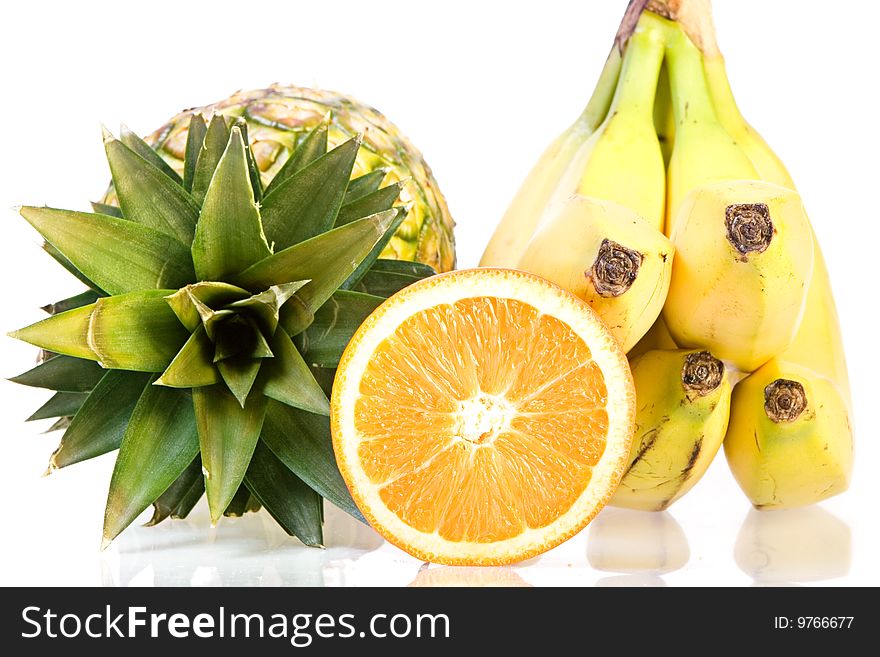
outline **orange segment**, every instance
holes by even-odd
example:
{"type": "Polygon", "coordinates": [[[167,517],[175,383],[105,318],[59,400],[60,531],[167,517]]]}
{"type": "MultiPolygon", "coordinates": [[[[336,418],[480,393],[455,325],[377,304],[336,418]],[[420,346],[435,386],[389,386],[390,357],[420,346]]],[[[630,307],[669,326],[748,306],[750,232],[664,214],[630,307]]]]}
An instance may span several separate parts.
{"type": "Polygon", "coordinates": [[[341,361],[334,386],[331,417],[334,447],[342,475],[365,516],[384,537],[421,559],[457,565],[510,563],[540,553],[576,533],[599,511],[617,486],[628,457],[634,417],[634,393],[626,359],[605,327],[587,305],[547,281],[519,271],[480,269],[449,273],[422,281],[393,296],[372,314],[353,337],[341,361]]]}

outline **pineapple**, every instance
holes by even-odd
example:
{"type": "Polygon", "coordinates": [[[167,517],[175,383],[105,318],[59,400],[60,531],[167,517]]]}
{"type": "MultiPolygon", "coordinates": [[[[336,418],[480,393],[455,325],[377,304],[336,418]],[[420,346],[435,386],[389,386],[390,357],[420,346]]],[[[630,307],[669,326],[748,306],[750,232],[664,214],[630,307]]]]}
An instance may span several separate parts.
{"type": "MultiPolygon", "coordinates": [[[[46,239],[46,250],[88,286],[88,291],[45,307],[50,317],[10,334],[43,349],[42,362],[13,381],[58,391],[32,418],[59,417],[64,436],[50,463],[50,471],[118,449],[105,512],[104,541],[109,543],[152,503],[154,523],[186,515],[206,492],[212,520],[264,507],[286,531],[309,545],[322,544],[323,497],[360,518],[337,469],[330,440],[328,393],[341,353],[357,326],[388,295],[435,271],[425,264],[382,258],[413,213],[397,203],[404,179],[380,187],[383,175],[370,172],[360,137],[332,142],[338,124],[330,113],[285,147],[290,151],[267,168],[260,149],[251,147],[246,119],[215,113],[207,125],[200,113],[192,113],[186,125],[173,124],[173,139],[186,132],[182,163],[162,159],[147,142],[126,131],[120,139],[104,134],[116,203],[95,203],[95,214],[40,207],[21,207],[21,215],[46,239]]],[[[265,145],[267,131],[252,143],[265,145]]]]}
{"type": "MultiPolygon", "coordinates": [[[[405,219],[382,253],[380,257],[426,263],[439,272],[451,271],[455,265],[453,222],[445,201],[430,170],[420,153],[384,115],[350,97],[322,90],[292,86],[274,85],[266,89],[237,93],[226,99],[208,106],[184,111],[147,137],[147,141],[176,172],[183,172],[190,116],[195,112],[210,116],[215,111],[229,117],[244,118],[248,125],[253,153],[262,182],[268,188],[293,151],[329,111],[332,117],[328,137],[331,148],[357,135],[363,135],[363,144],[354,166],[353,175],[358,177],[373,172],[385,171],[384,184],[404,181],[398,203],[409,206],[405,219]]],[[[106,204],[118,204],[111,188],[101,201],[106,204]]]]}

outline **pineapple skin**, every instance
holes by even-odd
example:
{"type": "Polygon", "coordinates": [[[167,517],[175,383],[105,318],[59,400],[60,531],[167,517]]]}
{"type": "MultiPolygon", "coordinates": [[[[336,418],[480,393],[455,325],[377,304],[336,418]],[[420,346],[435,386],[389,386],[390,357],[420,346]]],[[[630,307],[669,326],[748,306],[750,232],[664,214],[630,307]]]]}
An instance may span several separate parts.
{"type": "MultiPolygon", "coordinates": [[[[388,169],[382,185],[408,180],[401,190],[398,204],[410,207],[406,217],[380,257],[425,263],[440,273],[455,269],[454,223],[445,200],[430,169],[421,154],[399,130],[379,111],[348,96],[325,90],[277,84],[264,89],[238,92],[216,103],[182,111],[144,139],[178,172],[182,172],[189,121],[192,114],[201,112],[207,119],[215,112],[231,117],[242,117],[247,121],[249,137],[264,187],[269,183],[301,140],[330,112],[332,117],[327,140],[331,148],[362,133],[363,142],[352,174],[353,178],[381,168],[388,169]]],[[[102,203],[119,205],[111,186],[103,197],[102,203]]]]}

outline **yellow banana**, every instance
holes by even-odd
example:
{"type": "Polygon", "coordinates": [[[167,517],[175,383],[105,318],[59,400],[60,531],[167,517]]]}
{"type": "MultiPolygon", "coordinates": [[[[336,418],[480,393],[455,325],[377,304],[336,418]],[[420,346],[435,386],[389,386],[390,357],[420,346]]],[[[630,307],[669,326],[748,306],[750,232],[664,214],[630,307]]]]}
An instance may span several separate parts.
{"type": "Polygon", "coordinates": [[[635,358],[649,351],[660,349],[663,350],[672,350],[679,349],[671,335],[661,315],[637,344],[626,353],[631,362],[635,358]]]}
{"type": "Polygon", "coordinates": [[[629,466],[610,504],[641,510],[662,511],[690,490],[705,472],[721,445],[727,428],[730,406],[731,386],[723,363],[706,351],[696,350],[657,350],[647,352],[631,361],[637,401],[636,431],[631,450],[629,466]]]}
{"type": "MultiPolygon", "coordinates": [[[[814,265],[808,288],[803,317],[790,347],[736,387],[731,413],[731,423],[725,443],[725,453],[736,478],[752,502],[759,508],[801,506],[822,500],[847,489],[852,467],[852,447],[851,396],[840,327],[826,264],[814,232],[810,226],[814,255],[814,265]],[[781,403],[790,409],[782,416],[774,410],[781,403]],[[795,415],[801,402],[805,406],[795,415]]],[[[757,131],[749,125],[740,112],[731,90],[722,55],[718,50],[710,24],[703,21],[703,67],[719,119],[752,161],[760,178],[793,189],[795,185],[783,163],[757,131]]]]}
{"type": "MultiPolygon", "coordinates": [[[[818,373],[831,379],[838,387],[851,407],[850,389],[839,321],[828,272],[818,241],[811,227],[814,255],[814,267],[808,290],[803,317],[792,345],[779,357],[786,361],[806,366],[818,373]]],[[[760,179],[793,189],[795,185],[784,164],[757,131],[749,125],[740,112],[730,87],[723,58],[715,45],[714,34],[703,39],[705,46],[703,62],[708,84],[717,113],[722,124],[742,148],[754,165],[760,179]]]]}
{"type": "Polygon", "coordinates": [[[567,171],[546,208],[537,229],[516,266],[543,276],[583,298],[595,309],[626,351],[648,331],[661,309],[667,293],[672,264],[672,246],[660,230],[663,224],[665,179],[663,158],[654,128],[654,96],[665,47],[662,33],[639,22],[626,47],[618,86],[606,120],[583,146],[574,166],[567,171]]]}
{"type": "Polygon", "coordinates": [[[672,94],[672,103],[675,120],[675,139],[667,173],[667,213],[666,232],[671,238],[674,227],[683,215],[678,210],[690,192],[705,185],[723,181],[756,179],[757,175],[750,161],[719,121],[713,107],[702,66],[701,53],[677,24],[647,13],[650,18],[666,28],[667,40],[666,58],[672,94]]]}
{"type": "Polygon", "coordinates": [[[677,252],[664,319],[676,343],[685,347],[705,347],[740,370],[750,372],[789,347],[800,322],[813,265],[813,249],[808,222],[799,196],[792,190],[760,181],[748,156],[721,123],[711,95],[701,53],[679,24],[656,18],[668,25],[667,56],[676,124],[675,142],[669,168],[667,229],[677,252]]]}
{"type": "Polygon", "coordinates": [[[557,206],[550,217],[546,217],[518,264],[519,268],[541,275],[587,301],[600,316],[626,352],[648,331],[662,307],[669,287],[673,249],[668,239],[633,211],[616,203],[574,194],[557,206]]]}
{"type": "Polygon", "coordinates": [[[618,79],[621,66],[621,54],[616,44],[610,53],[588,105],[578,119],[549,146],[527,176],[498,225],[481,258],[480,266],[515,267],[534,231],[543,212],[568,169],[572,167],[576,156],[590,136],[603,121],[610,105],[618,79]]]}
{"type": "Polygon", "coordinates": [[[851,476],[853,454],[848,406],[835,384],[809,369],[777,359],[773,359],[739,383],[733,392],[730,423],[724,443],[726,457],[737,482],[754,505],[759,509],[796,507],[820,501],[846,490],[851,476]]]}
{"type": "MultiPolygon", "coordinates": [[[[664,32],[646,19],[641,20],[626,46],[617,89],[606,119],[583,148],[582,169],[573,171],[576,177],[575,190],[579,194],[617,203],[631,209],[659,230],[663,230],[665,210],[665,164],[654,124],[654,110],[657,85],[664,54],[664,32]]],[[[566,186],[564,181],[561,189],[564,193],[566,186]]]]}
{"type": "Polygon", "coordinates": [[[672,278],[663,316],[676,343],[688,347],[704,347],[742,371],[752,371],[790,346],[801,319],[808,284],[813,269],[813,243],[800,196],[792,190],[754,179],[704,185],[690,193],[681,208],[672,239],[676,249],[672,278]]]}

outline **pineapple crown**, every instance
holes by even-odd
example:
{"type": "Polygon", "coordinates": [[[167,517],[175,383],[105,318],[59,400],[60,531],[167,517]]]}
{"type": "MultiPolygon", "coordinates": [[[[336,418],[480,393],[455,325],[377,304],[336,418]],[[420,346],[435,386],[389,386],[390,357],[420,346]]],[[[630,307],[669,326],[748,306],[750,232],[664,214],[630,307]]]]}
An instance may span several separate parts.
{"type": "Polygon", "coordinates": [[[382,170],[350,180],[361,139],[352,139],[328,151],[328,118],[304,137],[265,190],[249,144],[246,121],[215,114],[208,124],[196,113],[190,120],[182,175],[169,166],[149,145],[125,128],[118,140],[105,130],[105,148],[120,207],[93,203],[94,214],[41,207],[21,207],[21,215],[46,239],[45,250],[89,287],[89,291],[43,308],[51,317],[10,334],[44,349],[49,358],[13,381],[59,391],[32,419],[61,416],[65,432],[49,471],[119,448],[105,512],[104,541],[108,543],[152,503],[155,523],[169,516],[185,516],[206,489],[212,520],[264,506],[287,531],[311,545],[321,544],[321,495],[359,517],[336,468],[329,436],[327,387],[346,343],[362,320],[388,295],[434,271],[423,265],[378,259],[406,212],[394,206],[401,184],[381,188],[382,170]]]}

